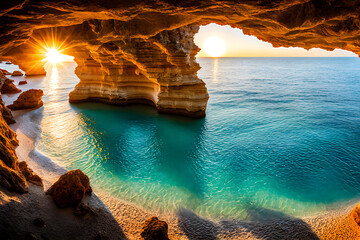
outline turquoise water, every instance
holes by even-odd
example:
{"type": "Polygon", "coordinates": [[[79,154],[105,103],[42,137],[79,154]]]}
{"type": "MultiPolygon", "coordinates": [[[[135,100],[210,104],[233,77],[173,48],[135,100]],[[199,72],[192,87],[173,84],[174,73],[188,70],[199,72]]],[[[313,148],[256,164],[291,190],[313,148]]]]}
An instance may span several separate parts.
{"type": "Polygon", "coordinates": [[[68,94],[78,81],[73,72],[75,63],[67,63],[49,72],[45,79],[35,78],[33,82],[45,90],[41,140],[37,145],[38,150],[70,169],[79,168],[89,175],[93,186],[125,200],[155,211],[172,211],[184,207],[208,217],[246,218],[247,209],[256,207],[271,209],[298,216],[316,213],[360,197],[360,60],[356,58],[223,58],[217,59],[203,58],[198,60],[202,68],[197,75],[206,82],[210,96],[206,118],[197,120],[159,114],[150,106],[117,107],[97,103],[69,105],[68,94]]]}

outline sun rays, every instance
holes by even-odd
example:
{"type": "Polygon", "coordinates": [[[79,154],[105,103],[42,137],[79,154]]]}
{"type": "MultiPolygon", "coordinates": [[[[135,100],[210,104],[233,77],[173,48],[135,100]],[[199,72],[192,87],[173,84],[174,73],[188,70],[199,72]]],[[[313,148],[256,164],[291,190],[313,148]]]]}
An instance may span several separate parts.
{"type": "Polygon", "coordinates": [[[46,68],[50,65],[60,64],[65,61],[69,61],[73,60],[73,57],[67,55],[70,49],[74,47],[72,43],[71,38],[73,34],[68,32],[63,32],[62,29],[56,29],[52,28],[50,29],[41,29],[34,31],[32,35],[28,41],[17,49],[12,53],[15,63],[26,60],[26,64],[30,71],[33,69],[42,68],[43,66],[46,68]]]}
{"type": "Polygon", "coordinates": [[[43,59],[43,61],[45,61],[50,64],[55,65],[62,62],[67,61],[72,59],[73,58],[67,55],[61,54],[61,50],[57,49],[53,47],[54,48],[47,49],[46,58],[43,59]]]}

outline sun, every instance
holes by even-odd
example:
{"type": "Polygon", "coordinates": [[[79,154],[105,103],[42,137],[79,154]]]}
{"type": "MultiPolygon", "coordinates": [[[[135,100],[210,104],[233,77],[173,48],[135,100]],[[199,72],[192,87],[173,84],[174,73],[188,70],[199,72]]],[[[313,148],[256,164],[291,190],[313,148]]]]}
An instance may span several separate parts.
{"type": "Polygon", "coordinates": [[[212,57],[219,57],[223,55],[226,49],[226,45],[223,40],[217,37],[210,37],[212,38],[208,38],[205,43],[203,48],[206,53],[212,57]]]}
{"type": "Polygon", "coordinates": [[[51,64],[55,64],[60,63],[66,60],[66,55],[61,54],[58,49],[54,48],[47,48],[46,57],[44,60],[51,64]]]}

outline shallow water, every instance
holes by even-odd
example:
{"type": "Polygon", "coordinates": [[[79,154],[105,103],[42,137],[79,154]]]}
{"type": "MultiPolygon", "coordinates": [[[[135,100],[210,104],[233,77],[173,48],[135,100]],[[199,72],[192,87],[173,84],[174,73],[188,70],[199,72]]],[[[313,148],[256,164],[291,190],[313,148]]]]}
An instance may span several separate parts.
{"type": "MultiPolygon", "coordinates": [[[[89,175],[92,185],[117,197],[155,211],[168,212],[184,207],[208,217],[249,218],[249,209],[271,209],[298,216],[308,215],[341,205],[360,196],[360,60],[355,58],[202,58],[198,60],[202,68],[197,75],[206,82],[210,96],[206,119],[196,120],[159,114],[150,106],[135,106],[119,107],[96,103],[68,104],[68,94],[78,81],[74,73],[75,63],[67,63],[49,70],[47,76],[27,78],[31,83],[22,88],[38,87],[45,91],[44,108],[36,110],[33,117],[41,120],[42,133],[36,149],[70,169],[79,168],[89,175]]],[[[4,99],[8,101],[16,98],[15,94],[4,99]]],[[[24,77],[12,77],[17,81],[24,77]]],[[[4,69],[10,66],[1,65],[4,69]]]]}

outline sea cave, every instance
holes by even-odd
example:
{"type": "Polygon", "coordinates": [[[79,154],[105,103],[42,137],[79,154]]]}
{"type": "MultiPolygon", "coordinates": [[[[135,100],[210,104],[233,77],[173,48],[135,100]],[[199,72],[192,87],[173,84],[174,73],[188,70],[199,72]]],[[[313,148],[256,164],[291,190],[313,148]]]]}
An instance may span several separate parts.
{"type": "MultiPolygon", "coordinates": [[[[306,59],[218,60],[216,50],[212,58],[200,59],[196,57],[200,50],[194,40],[200,28],[212,24],[234,28],[278,48],[296,47],[308,50],[315,48],[331,51],[339,48],[360,55],[360,2],[343,0],[251,1],[105,1],[101,0],[77,1],[18,0],[4,3],[0,15],[1,102],[0,135],[0,229],[5,239],[354,239],[360,238],[360,216],[357,172],[359,153],[357,138],[358,130],[357,68],[358,60],[337,59],[329,61],[306,59]],[[218,82],[234,65],[238,66],[239,81],[218,82]],[[56,69],[56,59],[65,55],[74,58],[56,69]],[[241,76],[242,71],[253,74],[251,79],[241,76]],[[233,107],[242,99],[242,109],[233,107]],[[229,205],[223,206],[222,197],[229,205]],[[327,183],[313,184],[322,180],[327,183]]],[[[222,44],[214,41],[210,49],[222,44]]]]}

